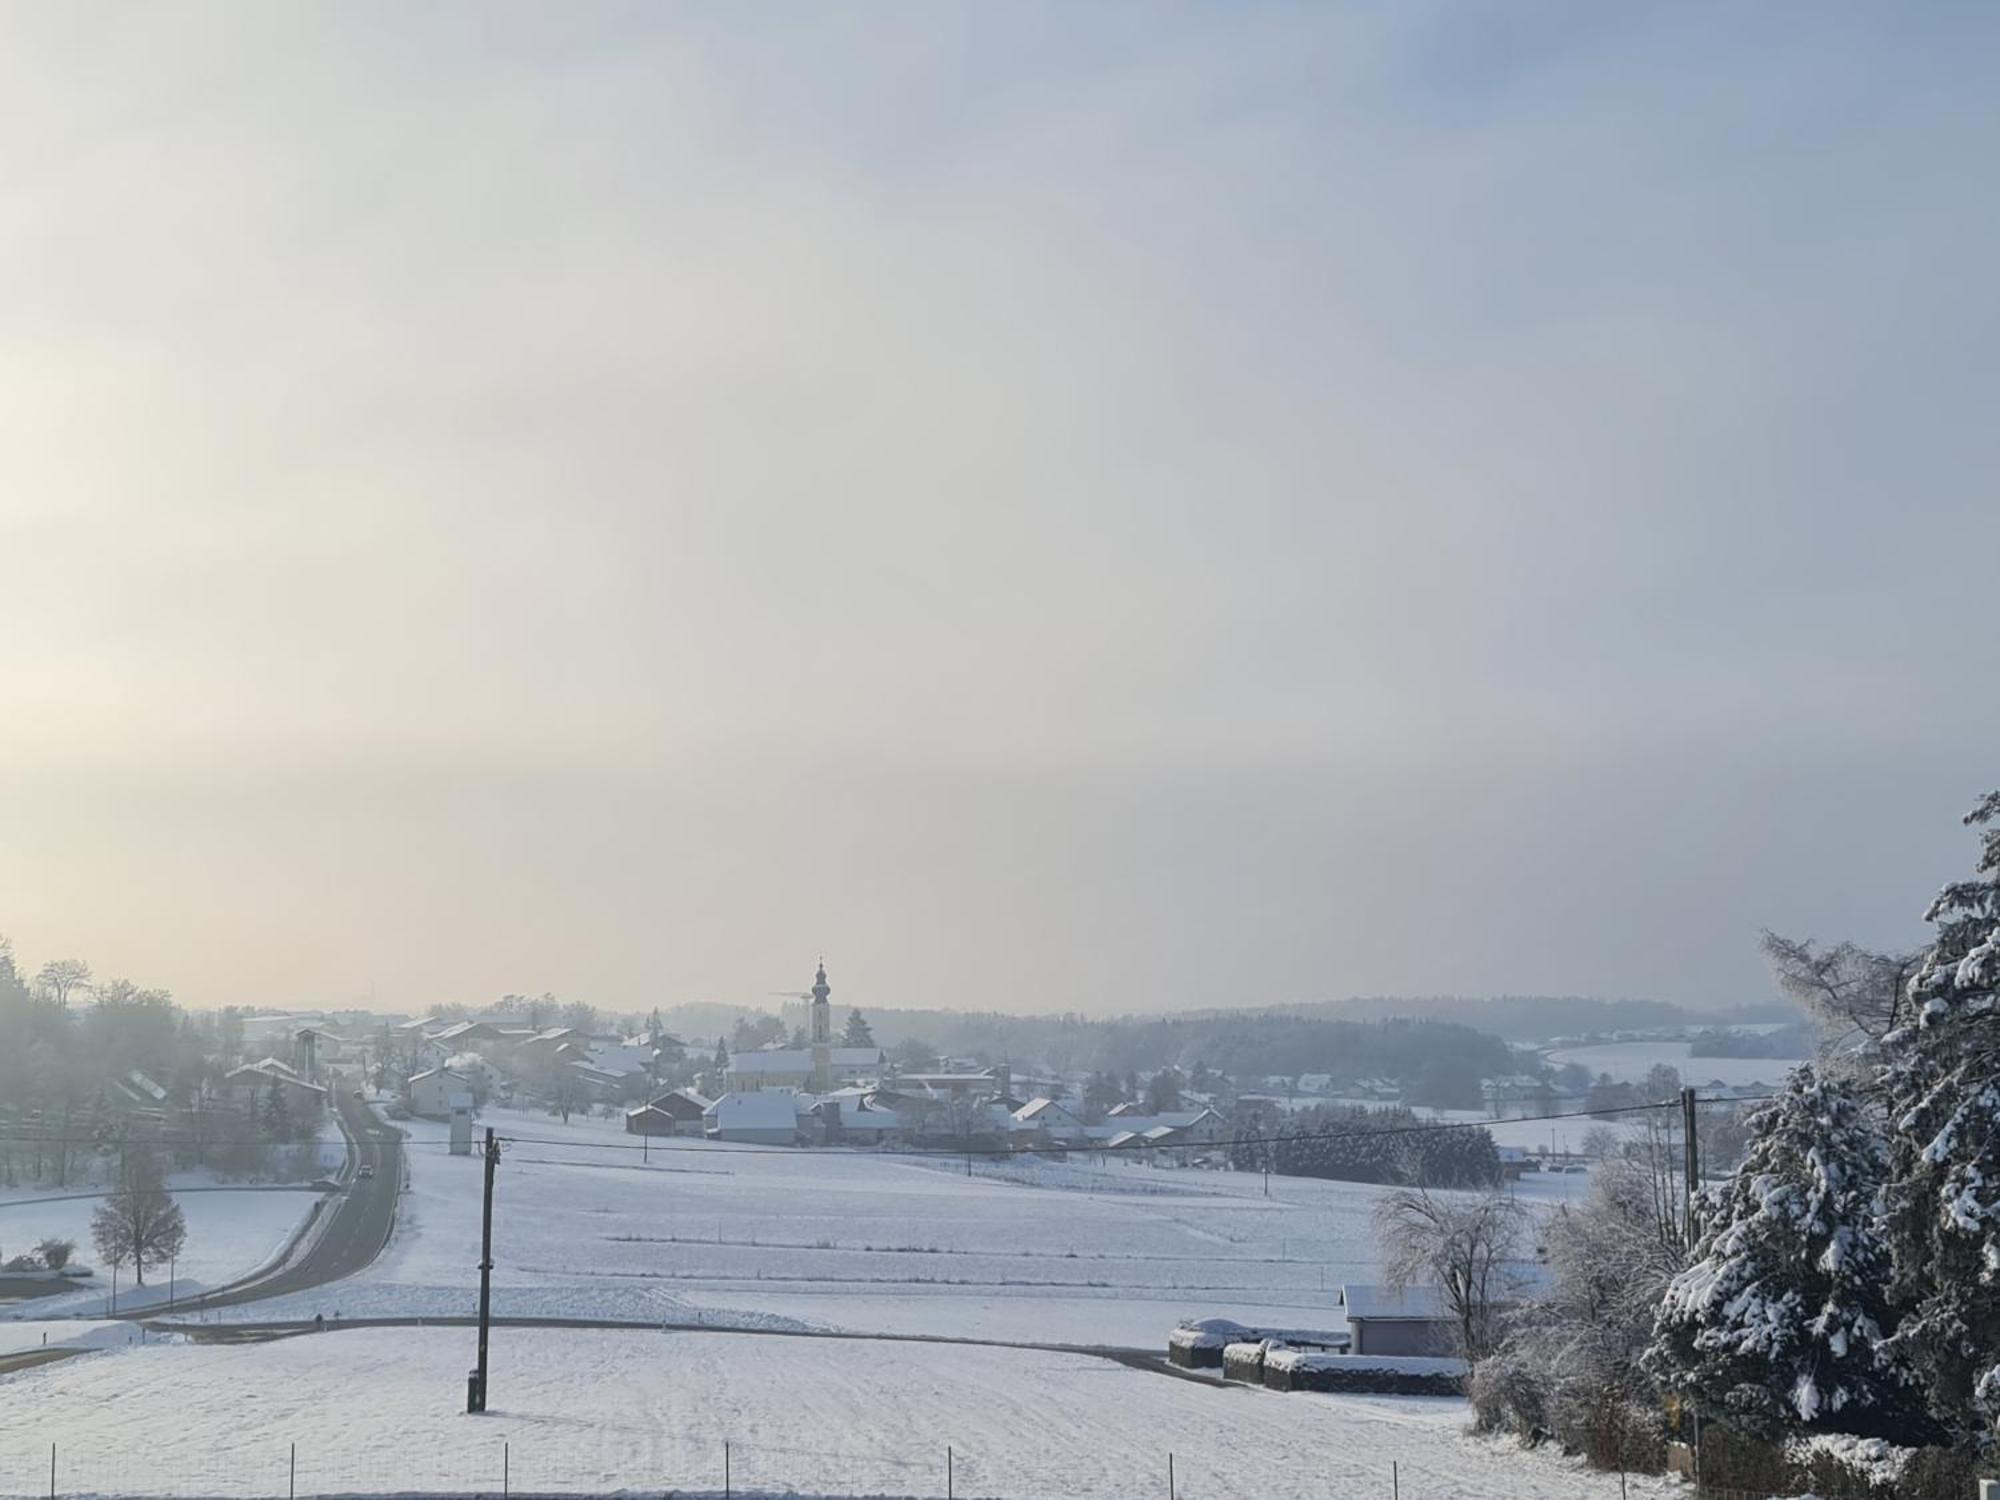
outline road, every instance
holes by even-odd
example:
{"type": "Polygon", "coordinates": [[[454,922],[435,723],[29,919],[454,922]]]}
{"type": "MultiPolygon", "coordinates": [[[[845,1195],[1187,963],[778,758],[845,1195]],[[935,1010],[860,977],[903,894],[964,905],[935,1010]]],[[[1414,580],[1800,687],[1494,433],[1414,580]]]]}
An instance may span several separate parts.
{"type": "MultiPolygon", "coordinates": [[[[330,1090],[349,1140],[353,1167],[373,1166],[372,1177],[353,1176],[344,1191],[330,1197],[321,1212],[332,1215],[309,1248],[280,1267],[207,1294],[175,1304],[175,1312],[232,1306],[311,1289],[351,1275],[371,1264],[385,1246],[392,1230],[404,1167],[401,1133],[383,1123],[342,1084],[330,1090]]],[[[159,1316],[162,1310],[156,1306],[131,1315],[145,1320],[159,1316]]]]}

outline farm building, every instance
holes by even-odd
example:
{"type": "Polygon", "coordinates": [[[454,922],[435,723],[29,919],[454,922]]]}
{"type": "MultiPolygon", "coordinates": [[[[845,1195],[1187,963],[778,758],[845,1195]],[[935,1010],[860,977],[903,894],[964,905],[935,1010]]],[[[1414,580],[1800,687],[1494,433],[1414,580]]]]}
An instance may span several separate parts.
{"type": "Polygon", "coordinates": [[[704,1115],[704,1132],[708,1138],[719,1141],[771,1145],[795,1145],[799,1136],[798,1096],[788,1091],[727,1092],[711,1104],[704,1115]]]}
{"type": "Polygon", "coordinates": [[[625,1112],[626,1129],[628,1133],[659,1136],[701,1136],[704,1132],[704,1116],[713,1101],[691,1090],[677,1089],[659,1095],[646,1103],[625,1112]]]}
{"type": "Polygon", "coordinates": [[[1354,1355],[1449,1357],[1458,1352],[1456,1319],[1440,1294],[1428,1287],[1395,1288],[1389,1286],[1353,1283],[1342,1286],[1339,1301],[1348,1318],[1354,1355]]]}

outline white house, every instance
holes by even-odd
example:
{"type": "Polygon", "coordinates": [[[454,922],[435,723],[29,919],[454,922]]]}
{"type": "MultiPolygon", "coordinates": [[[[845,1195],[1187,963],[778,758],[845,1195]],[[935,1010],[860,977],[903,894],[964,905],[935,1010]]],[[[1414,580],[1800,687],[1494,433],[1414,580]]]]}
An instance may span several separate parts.
{"type": "Polygon", "coordinates": [[[1089,1129],[1082,1119],[1059,1102],[1045,1097],[1038,1097],[1012,1113],[1018,1127],[1024,1127],[1030,1134],[1023,1137],[1024,1142],[1038,1136],[1058,1145],[1083,1144],[1089,1140],[1089,1129]]]}
{"type": "Polygon", "coordinates": [[[471,1108],[473,1089],[471,1080],[463,1075],[444,1068],[434,1068],[410,1078],[408,1082],[411,1113],[416,1116],[443,1119],[449,1118],[455,1107],[471,1108]]]}
{"type": "Polygon", "coordinates": [[[704,1111],[704,1132],[710,1138],[718,1141],[790,1146],[797,1143],[799,1132],[798,1102],[802,1096],[786,1091],[726,1092],[704,1111]]]}
{"type": "Polygon", "coordinates": [[[1151,1143],[1178,1146],[1209,1147],[1223,1144],[1228,1138],[1228,1122],[1212,1108],[1146,1114],[1132,1110],[1112,1112],[1102,1125],[1087,1128],[1089,1136],[1108,1145],[1118,1144],[1121,1136],[1150,1137],[1151,1143]]]}
{"type": "Polygon", "coordinates": [[[225,1101],[245,1110],[261,1109],[274,1081],[293,1119],[305,1118],[317,1113],[325,1104],[326,1089],[302,1080],[290,1067],[272,1056],[241,1066],[226,1074],[217,1092],[225,1101]]]}

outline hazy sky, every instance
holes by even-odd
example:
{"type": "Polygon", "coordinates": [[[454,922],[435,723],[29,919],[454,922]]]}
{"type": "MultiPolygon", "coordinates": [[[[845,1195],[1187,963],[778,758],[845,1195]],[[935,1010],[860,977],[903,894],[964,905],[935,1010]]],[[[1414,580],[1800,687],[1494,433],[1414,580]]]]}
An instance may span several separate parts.
{"type": "Polygon", "coordinates": [[[1909,942],[1931,889],[1973,858],[1957,816],[2000,777],[2000,403],[2000,12],[1983,5],[1124,5],[86,5],[0,8],[0,923],[29,965],[72,953],[200,1004],[376,1002],[400,1010],[541,989],[622,1009],[800,986],[824,950],[841,1002],[1100,1011],[1402,993],[1601,992],[1703,1002],[1766,994],[1757,929],[1909,942]]]}

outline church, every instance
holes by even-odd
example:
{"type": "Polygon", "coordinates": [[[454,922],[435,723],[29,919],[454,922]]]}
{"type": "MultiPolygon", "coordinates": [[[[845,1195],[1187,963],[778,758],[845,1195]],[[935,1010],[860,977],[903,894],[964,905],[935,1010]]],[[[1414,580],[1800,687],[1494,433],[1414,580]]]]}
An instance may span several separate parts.
{"type": "Polygon", "coordinates": [[[842,1047],[831,1045],[830,989],[823,961],[818,966],[810,994],[809,1047],[765,1049],[732,1056],[726,1075],[726,1089],[740,1093],[781,1089],[817,1095],[827,1094],[838,1088],[879,1081],[886,1066],[886,1054],[878,1047],[842,1047]]]}

